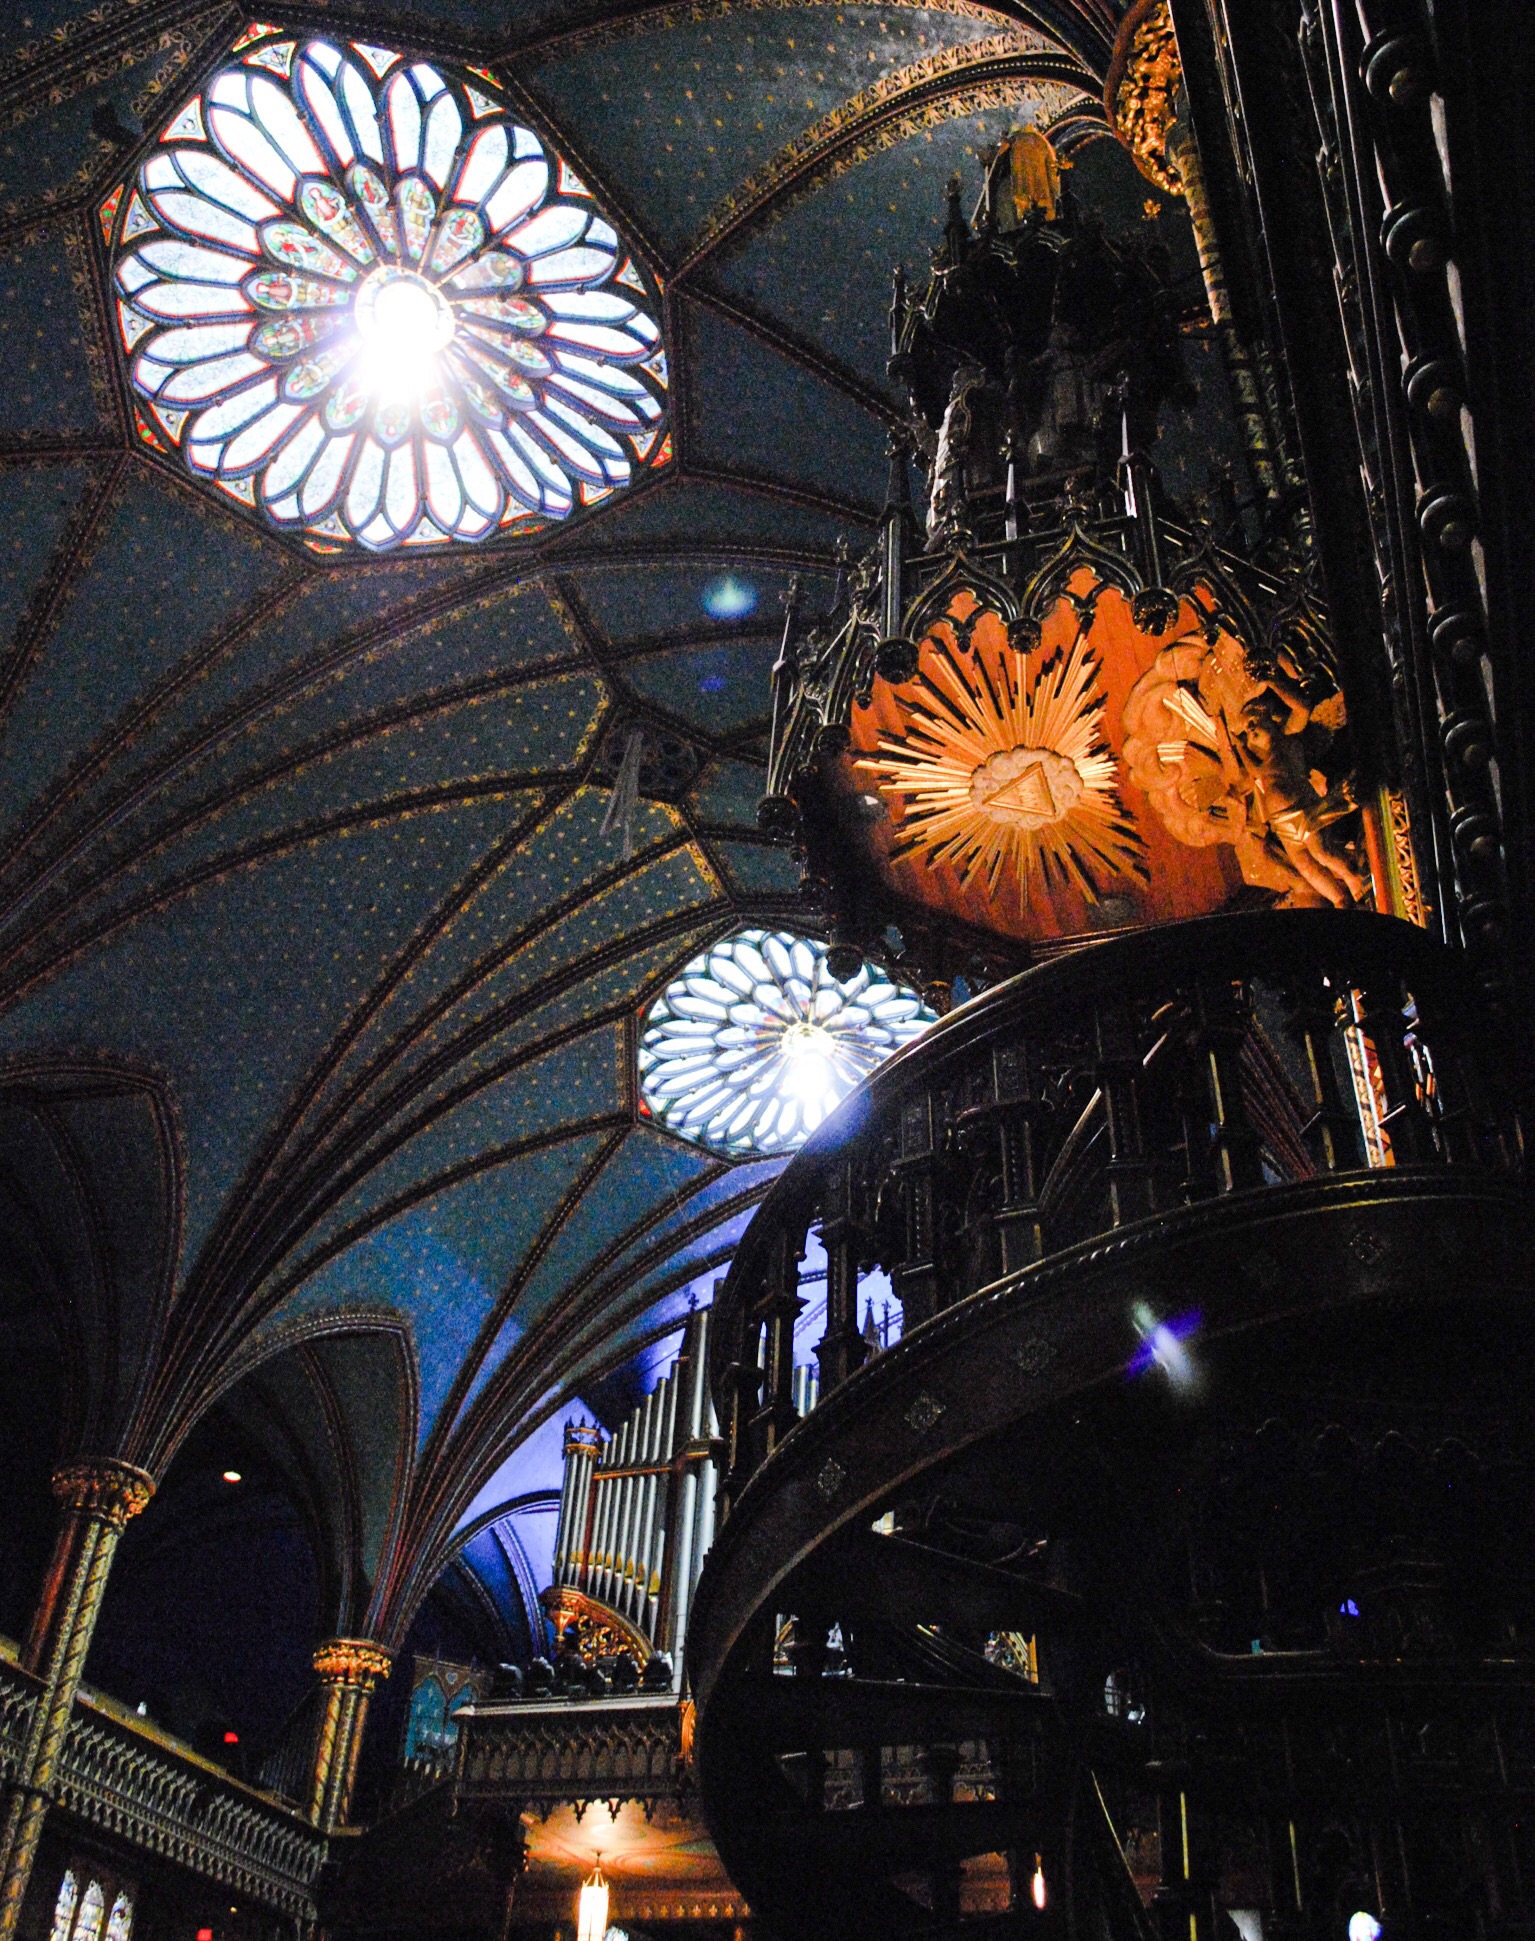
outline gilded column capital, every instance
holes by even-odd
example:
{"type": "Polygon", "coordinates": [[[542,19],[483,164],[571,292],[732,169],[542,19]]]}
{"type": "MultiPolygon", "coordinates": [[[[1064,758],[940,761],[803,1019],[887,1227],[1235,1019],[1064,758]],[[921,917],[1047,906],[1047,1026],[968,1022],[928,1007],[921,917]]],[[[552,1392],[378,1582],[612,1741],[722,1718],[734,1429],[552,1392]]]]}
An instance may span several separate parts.
{"type": "Polygon", "coordinates": [[[1168,135],[1177,117],[1177,98],[1182,81],[1181,65],[1167,0],[1136,0],[1121,24],[1105,87],[1105,105],[1111,128],[1133,157],[1142,173],[1166,194],[1181,195],[1185,189],[1177,164],[1168,151],[1168,135]]]}
{"type": "Polygon", "coordinates": [[[148,1472],[113,1457],[63,1467],[52,1475],[51,1486],[54,1496],[69,1509],[92,1516],[119,1531],[147,1506],[155,1491],[155,1480],[148,1472]]]}
{"type": "Polygon", "coordinates": [[[313,1658],[313,1668],[324,1683],[353,1686],[370,1693],[378,1681],[388,1676],[393,1660],[393,1653],[372,1640],[339,1637],[327,1640],[318,1647],[313,1658]]]}

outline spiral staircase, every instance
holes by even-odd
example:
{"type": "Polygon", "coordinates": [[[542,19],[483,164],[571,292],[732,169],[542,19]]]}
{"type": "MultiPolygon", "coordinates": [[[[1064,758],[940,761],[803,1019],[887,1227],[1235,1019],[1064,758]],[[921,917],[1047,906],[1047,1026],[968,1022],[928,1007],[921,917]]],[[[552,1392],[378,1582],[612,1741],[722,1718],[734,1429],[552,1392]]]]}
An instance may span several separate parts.
{"type": "Polygon", "coordinates": [[[1343,1935],[1354,1909],[1420,1934],[1528,1931],[1535,1788],[1535,1443],[1527,1397],[1535,1350],[1535,1250],[1516,1104],[1492,1024],[1452,958],[1410,926],[1363,915],[1270,912],[1189,923],[1085,947],[1020,975],[958,1011],[851,1097],[784,1172],[754,1219],[715,1308],[711,1377],[728,1447],[724,1521],[700,1582],[688,1639],[702,1800],[722,1859],[770,1933],[781,1936],[1092,1935],[1096,1941],[1224,1941],[1343,1935]],[[820,1404],[802,1420],[792,1406],[798,1262],[813,1228],[828,1256],[820,1404]],[[905,1318],[899,1345],[871,1356],[858,1327],[860,1272],[887,1271],[905,1318]]]}

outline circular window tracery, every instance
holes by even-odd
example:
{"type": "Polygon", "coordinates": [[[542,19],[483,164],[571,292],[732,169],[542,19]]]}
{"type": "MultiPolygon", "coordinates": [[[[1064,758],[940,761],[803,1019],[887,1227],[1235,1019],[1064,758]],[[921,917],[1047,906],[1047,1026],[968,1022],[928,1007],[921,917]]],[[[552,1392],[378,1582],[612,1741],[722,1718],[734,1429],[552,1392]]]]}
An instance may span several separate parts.
{"type": "Polygon", "coordinates": [[[846,983],[834,981],[826,967],[827,945],[816,940],[753,929],[722,940],[692,960],[654,1002],[646,1017],[639,1053],[642,1098],[656,1118],[679,1134],[732,1155],[786,1153],[797,1148],[854,1086],[936,1019],[919,997],[867,963],[846,983]]]}
{"type": "Polygon", "coordinates": [[[261,38],[251,29],[229,64],[173,120],[131,184],[103,205],[103,227],[117,250],[114,273],[121,337],[144,437],[178,452],[190,470],[323,551],[357,546],[374,551],[536,529],[627,486],[640,466],[666,462],[666,368],[654,288],[578,177],[494,95],[494,78],[476,69],[462,73],[359,42],[261,38]]]}

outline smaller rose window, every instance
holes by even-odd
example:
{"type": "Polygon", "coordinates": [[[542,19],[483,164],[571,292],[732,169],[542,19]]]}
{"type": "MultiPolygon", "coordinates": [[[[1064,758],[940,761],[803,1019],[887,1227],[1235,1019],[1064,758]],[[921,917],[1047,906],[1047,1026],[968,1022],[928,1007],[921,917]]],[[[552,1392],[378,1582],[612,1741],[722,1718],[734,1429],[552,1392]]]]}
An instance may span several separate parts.
{"type": "Polygon", "coordinates": [[[639,1053],[641,1089],[646,1108],[672,1131],[732,1155],[788,1153],[801,1145],[843,1098],[891,1054],[918,1037],[936,1015],[913,993],[867,962],[845,983],[830,976],[825,943],[791,934],[746,930],[720,941],[691,961],[655,1001],[646,1015],[639,1053]]]}
{"type": "Polygon", "coordinates": [[[174,119],[133,182],[103,205],[104,232],[118,246],[114,272],[121,336],[144,437],[178,451],[189,469],[321,550],[441,543],[536,528],[626,487],[642,465],[666,462],[666,370],[655,289],[573,172],[495,96],[493,78],[475,69],[462,75],[368,44],[279,38],[273,29],[250,29],[223,70],[174,119]]]}

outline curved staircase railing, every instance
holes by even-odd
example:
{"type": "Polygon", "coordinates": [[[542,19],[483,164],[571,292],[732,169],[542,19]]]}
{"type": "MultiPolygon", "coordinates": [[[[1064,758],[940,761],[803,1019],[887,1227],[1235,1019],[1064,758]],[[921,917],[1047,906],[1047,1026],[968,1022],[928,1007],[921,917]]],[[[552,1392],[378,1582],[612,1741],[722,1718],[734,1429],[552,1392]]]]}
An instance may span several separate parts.
{"type": "MultiPolygon", "coordinates": [[[[1516,1097],[1462,963],[1409,926],[1362,915],[1261,912],[1111,940],[1048,962],[968,1005],[879,1070],[787,1167],[755,1215],[715,1306],[711,1376],[727,1443],[726,1514],[699,1586],[688,1643],[702,1799],[726,1867],[776,1933],[902,1936],[1097,1930],[1121,1940],[1231,1941],[1219,1911],[1239,1890],[1233,1813],[1262,1863],[1270,1932],[1322,1935],[1317,1872],[1331,1865],[1316,1802],[1337,1813],[1337,1772],[1371,1773],[1376,1744],[1315,1749],[1330,1720],[1382,1705],[1415,1746],[1445,1703],[1512,1708],[1535,1749],[1535,1575],[1512,1563],[1456,1600],[1444,1587],[1472,1547],[1443,1512],[1485,1514],[1494,1475],[1535,1476],[1521,1373],[1535,1353],[1531,1223],[1516,1097]],[[813,1229],[828,1260],[820,1403],[803,1421],[792,1406],[798,1263],[813,1229]],[[858,1327],[858,1278],[877,1265],[903,1307],[902,1340],[872,1357],[858,1327]],[[1292,1738],[1287,1780],[1253,1751],[1259,1718],[1292,1738]],[[1450,1447],[1467,1454],[1461,1499],[1442,1494],[1450,1447]]],[[[1438,1768],[1456,1813],[1469,1780],[1438,1768]]],[[[1405,1754],[1378,1783],[1395,1800],[1405,1754]]]]}

